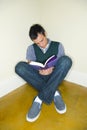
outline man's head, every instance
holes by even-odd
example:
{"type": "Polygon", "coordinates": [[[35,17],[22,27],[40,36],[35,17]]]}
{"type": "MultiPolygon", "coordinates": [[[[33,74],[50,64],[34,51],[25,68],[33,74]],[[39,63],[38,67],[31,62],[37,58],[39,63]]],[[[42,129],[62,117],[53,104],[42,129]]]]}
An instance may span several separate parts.
{"type": "Polygon", "coordinates": [[[47,44],[47,40],[45,32],[45,30],[42,26],[38,24],[33,24],[35,25],[31,26],[29,33],[29,35],[32,41],[38,45],[39,46],[43,48],[45,48],[47,44]]]}
{"type": "Polygon", "coordinates": [[[45,37],[45,30],[42,26],[38,24],[35,24],[30,27],[29,35],[31,39],[31,40],[35,40],[38,36],[38,34],[43,34],[45,37]]]}

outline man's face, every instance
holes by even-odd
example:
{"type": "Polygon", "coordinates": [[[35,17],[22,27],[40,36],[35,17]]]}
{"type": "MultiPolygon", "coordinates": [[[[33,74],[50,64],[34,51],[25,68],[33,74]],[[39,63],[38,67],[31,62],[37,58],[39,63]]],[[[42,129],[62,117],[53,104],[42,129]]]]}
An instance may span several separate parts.
{"type": "Polygon", "coordinates": [[[45,48],[47,44],[47,40],[46,36],[45,36],[42,34],[38,33],[38,35],[36,39],[32,41],[35,43],[39,46],[43,48],[45,48]]]}

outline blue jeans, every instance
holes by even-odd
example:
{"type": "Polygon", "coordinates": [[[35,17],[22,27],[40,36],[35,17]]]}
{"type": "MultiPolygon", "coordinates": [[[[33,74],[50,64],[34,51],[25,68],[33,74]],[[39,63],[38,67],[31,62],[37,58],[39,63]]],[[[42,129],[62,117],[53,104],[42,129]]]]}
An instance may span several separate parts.
{"type": "Polygon", "coordinates": [[[55,91],[57,90],[60,84],[64,79],[65,77],[72,65],[72,60],[67,56],[62,56],[57,62],[53,71],[50,75],[44,75],[46,76],[39,74],[40,73],[31,66],[28,63],[24,62],[19,62],[15,67],[15,72],[21,77],[28,83],[32,85],[34,88],[38,90],[38,96],[41,100],[47,104],[50,104],[52,101],[53,100],[55,91]]]}

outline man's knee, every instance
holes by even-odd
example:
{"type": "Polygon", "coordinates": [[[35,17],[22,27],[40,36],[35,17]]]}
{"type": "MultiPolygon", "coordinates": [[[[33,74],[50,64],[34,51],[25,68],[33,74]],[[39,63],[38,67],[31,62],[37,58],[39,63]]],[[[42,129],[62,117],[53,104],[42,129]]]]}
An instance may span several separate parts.
{"type": "Polygon", "coordinates": [[[72,61],[70,57],[68,56],[64,56],[65,62],[66,64],[71,66],[72,65],[72,61]]]}
{"type": "Polygon", "coordinates": [[[22,61],[18,63],[17,63],[15,67],[15,71],[16,73],[20,73],[22,70],[23,72],[23,70],[25,63],[26,62],[22,62],[22,61]]]}
{"type": "Polygon", "coordinates": [[[72,65],[72,61],[70,57],[65,55],[65,56],[60,57],[60,58],[57,63],[57,66],[61,65],[63,68],[64,66],[70,68],[72,65]]]}

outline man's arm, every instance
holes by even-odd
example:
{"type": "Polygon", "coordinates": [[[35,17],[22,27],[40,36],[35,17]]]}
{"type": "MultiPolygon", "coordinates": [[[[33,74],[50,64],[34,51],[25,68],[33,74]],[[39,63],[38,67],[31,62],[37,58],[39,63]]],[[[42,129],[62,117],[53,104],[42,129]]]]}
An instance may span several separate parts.
{"type": "Polygon", "coordinates": [[[36,58],[33,46],[33,44],[29,46],[28,46],[26,54],[26,58],[29,64],[30,61],[36,61],[36,58]]]}
{"type": "Polygon", "coordinates": [[[57,56],[58,60],[60,57],[65,55],[64,45],[63,47],[62,43],[60,43],[58,48],[58,52],[57,56]]]}

